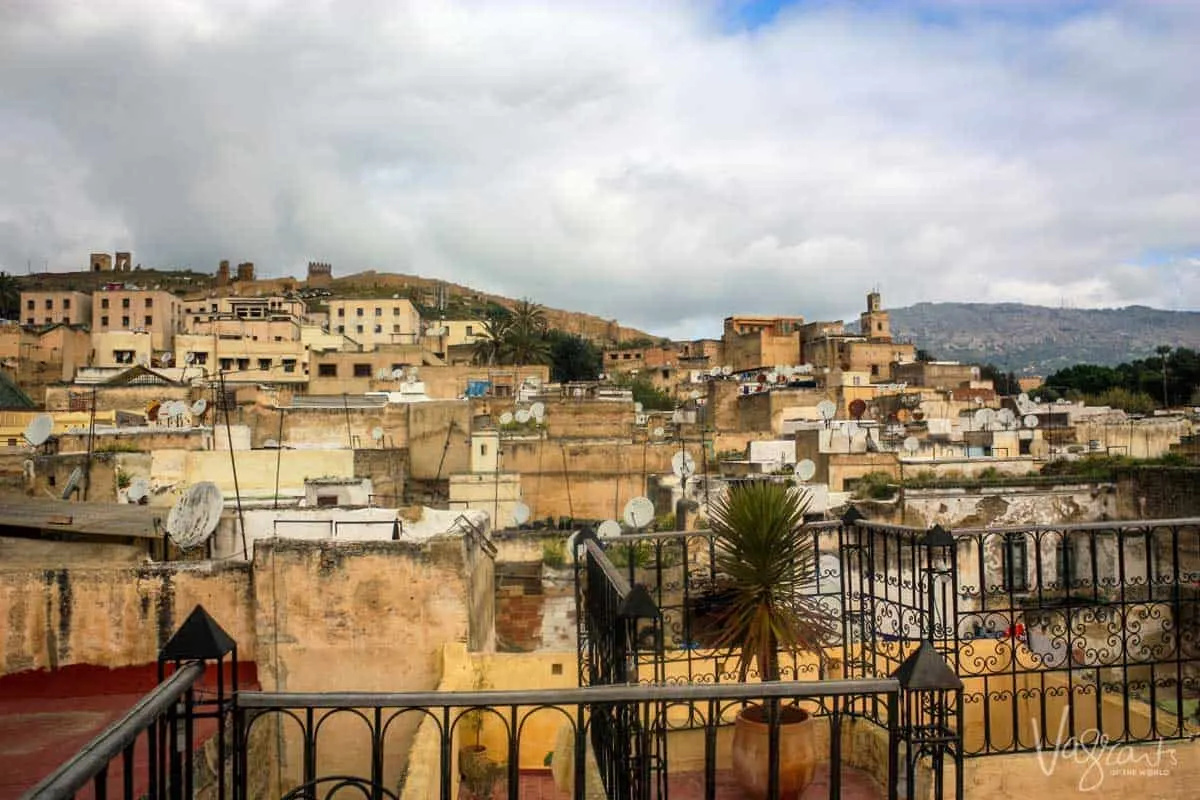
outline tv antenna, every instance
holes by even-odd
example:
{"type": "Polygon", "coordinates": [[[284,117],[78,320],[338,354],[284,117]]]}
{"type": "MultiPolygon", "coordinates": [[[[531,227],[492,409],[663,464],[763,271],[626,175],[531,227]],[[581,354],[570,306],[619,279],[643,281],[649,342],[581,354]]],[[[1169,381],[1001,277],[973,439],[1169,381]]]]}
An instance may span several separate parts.
{"type": "Polygon", "coordinates": [[[204,543],[213,532],[218,524],[223,507],[223,495],[214,482],[205,481],[195,484],[178,500],[169,513],[166,524],[167,533],[178,548],[185,551],[204,543]]]}
{"type": "Polygon", "coordinates": [[[624,509],[623,518],[627,526],[636,530],[640,530],[650,524],[654,517],[654,505],[646,496],[637,496],[628,501],[624,509]]]}
{"type": "Polygon", "coordinates": [[[53,429],[54,421],[53,417],[49,414],[42,413],[37,415],[31,419],[24,432],[24,437],[33,447],[37,447],[45,443],[50,436],[53,429]]]}

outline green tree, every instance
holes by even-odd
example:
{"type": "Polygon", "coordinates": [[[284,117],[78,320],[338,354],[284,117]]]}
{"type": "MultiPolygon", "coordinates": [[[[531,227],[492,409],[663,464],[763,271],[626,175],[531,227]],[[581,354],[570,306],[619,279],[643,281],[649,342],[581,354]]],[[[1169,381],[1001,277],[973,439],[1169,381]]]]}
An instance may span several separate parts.
{"type": "Polygon", "coordinates": [[[559,382],[582,381],[594,381],[598,378],[602,368],[602,353],[593,343],[579,336],[552,329],[546,334],[550,345],[551,379],[559,382]]]}
{"type": "Polygon", "coordinates": [[[642,374],[634,375],[626,373],[615,375],[613,382],[617,387],[630,389],[634,402],[641,403],[644,410],[674,410],[675,402],[667,392],[654,386],[650,378],[642,374]]]}
{"type": "Polygon", "coordinates": [[[7,273],[0,272],[0,319],[19,319],[20,311],[20,289],[15,278],[7,273]]]}
{"type": "Polygon", "coordinates": [[[482,326],[482,336],[475,341],[473,348],[473,355],[476,363],[489,366],[503,363],[504,345],[507,336],[511,317],[506,315],[494,314],[483,320],[482,326]]]}
{"type": "Polygon", "coordinates": [[[527,299],[521,300],[513,310],[503,339],[502,350],[507,356],[509,361],[518,365],[543,364],[550,360],[550,343],[547,338],[548,326],[544,307],[527,299]]]}

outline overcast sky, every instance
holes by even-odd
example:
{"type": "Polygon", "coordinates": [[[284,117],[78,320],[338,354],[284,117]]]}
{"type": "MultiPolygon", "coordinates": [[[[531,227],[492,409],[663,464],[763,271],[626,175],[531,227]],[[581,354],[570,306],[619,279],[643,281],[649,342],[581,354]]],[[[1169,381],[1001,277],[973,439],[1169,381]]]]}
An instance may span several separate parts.
{"type": "Polygon", "coordinates": [[[270,2],[239,0],[1,0],[0,5],[0,270],[83,269],[90,251],[132,250],[136,263],[213,271],[221,258],[255,261],[261,275],[302,275],[307,260],[330,261],[337,275],[367,269],[415,273],[608,317],[667,336],[719,335],[720,318],[732,313],[799,314],[811,319],[856,318],[871,287],[881,288],[886,305],[957,300],[1200,309],[1200,2],[1103,3],[1038,0],[827,3],[640,0],[270,2]]]}

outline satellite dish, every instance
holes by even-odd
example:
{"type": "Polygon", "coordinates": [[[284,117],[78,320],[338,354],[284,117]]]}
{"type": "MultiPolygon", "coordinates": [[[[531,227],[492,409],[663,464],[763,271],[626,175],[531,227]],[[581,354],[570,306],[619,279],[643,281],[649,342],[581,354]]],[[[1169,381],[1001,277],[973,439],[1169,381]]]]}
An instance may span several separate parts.
{"type": "Polygon", "coordinates": [[[164,366],[168,366],[172,363],[173,359],[173,354],[169,351],[163,353],[160,357],[160,361],[164,366]]]}
{"type": "Polygon", "coordinates": [[[71,473],[65,486],[61,496],[63,500],[68,500],[74,493],[80,489],[84,474],[82,467],[76,467],[71,473]]]}
{"type": "Polygon", "coordinates": [[[601,522],[597,529],[597,535],[603,539],[619,537],[621,534],[621,529],[620,525],[617,521],[609,519],[601,522]]]}
{"type": "Polygon", "coordinates": [[[373,440],[377,442],[381,441],[384,437],[384,431],[381,427],[377,427],[373,428],[371,434],[373,440]]]}
{"type": "Polygon", "coordinates": [[[665,430],[662,426],[658,426],[653,429],[652,433],[655,438],[663,438],[665,435],[665,430]]]}
{"type": "Polygon", "coordinates": [[[1017,400],[1018,405],[1023,406],[1028,405],[1032,402],[1028,394],[1023,392],[1018,395],[1017,400]]]}
{"type": "Polygon", "coordinates": [[[529,519],[531,515],[530,509],[524,502],[518,502],[513,506],[512,513],[513,523],[517,526],[525,524],[529,519]]]}
{"type": "Polygon", "coordinates": [[[797,463],[795,470],[796,477],[803,481],[811,480],[814,476],[816,471],[816,465],[811,459],[804,459],[797,463]]]}
{"type": "Polygon", "coordinates": [[[204,398],[200,398],[193,403],[191,407],[191,411],[194,416],[202,416],[208,408],[208,401],[204,398]]]}
{"type": "Polygon", "coordinates": [[[1014,412],[1010,409],[1004,408],[996,413],[996,421],[1006,428],[1012,426],[1016,420],[1014,412]]]}
{"type": "Polygon", "coordinates": [[[628,501],[624,509],[623,518],[627,526],[639,530],[650,524],[654,516],[654,507],[652,502],[644,496],[638,496],[628,501]]]}
{"type": "Polygon", "coordinates": [[[391,371],[390,375],[393,380],[402,380],[404,377],[404,370],[401,368],[396,368],[391,371]]]}
{"type": "Polygon", "coordinates": [[[533,418],[540,421],[544,417],[545,411],[545,405],[541,402],[534,402],[530,409],[530,413],[533,418]]]}
{"type": "Polygon", "coordinates": [[[639,414],[643,412],[644,408],[642,402],[634,402],[634,411],[639,414]]]}
{"type": "Polygon", "coordinates": [[[136,478],[131,483],[127,493],[127,497],[129,501],[136,504],[148,495],[150,487],[148,479],[144,478],[136,478]]]}
{"type": "Polygon", "coordinates": [[[910,454],[915,453],[920,449],[920,440],[913,436],[906,437],[903,442],[903,449],[910,454]]]}
{"type": "Polygon", "coordinates": [[[147,419],[150,421],[156,421],[162,408],[162,404],[158,401],[154,401],[147,407],[146,412],[147,419]]]}
{"type": "Polygon", "coordinates": [[[694,401],[700,399],[701,394],[698,390],[694,390],[689,394],[690,399],[694,401]]]}
{"type": "Polygon", "coordinates": [[[672,470],[676,477],[684,479],[695,473],[695,461],[692,455],[683,450],[674,454],[672,458],[672,470]]]}
{"type": "Polygon", "coordinates": [[[214,531],[219,521],[223,506],[223,496],[216,484],[208,481],[194,484],[173,506],[167,518],[166,529],[168,534],[177,547],[184,551],[202,544],[214,531]]]}
{"type": "Polygon", "coordinates": [[[767,383],[777,383],[779,379],[779,375],[776,371],[773,371],[766,373],[765,378],[767,383]]]}
{"type": "Polygon", "coordinates": [[[852,417],[856,420],[861,420],[867,408],[866,402],[862,398],[857,398],[850,403],[849,410],[852,417]]]}
{"type": "Polygon", "coordinates": [[[185,356],[185,365],[190,365],[194,363],[195,357],[195,353],[188,351],[185,356]]]}
{"type": "Polygon", "coordinates": [[[709,370],[710,377],[718,377],[722,375],[721,367],[715,366],[709,370]]]}
{"type": "Polygon", "coordinates": [[[514,418],[512,413],[508,412],[505,412],[500,415],[499,419],[499,423],[506,426],[512,423],[514,418]]]}
{"type": "Polygon", "coordinates": [[[733,371],[731,366],[727,365],[721,366],[721,373],[723,376],[727,376],[731,375],[733,371]]]}
{"type": "Polygon", "coordinates": [[[995,421],[995,412],[989,408],[980,408],[975,415],[975,423],[981,428],[986,428],[992,425],[995,421]]]}
{"type": "Polygon", "coordinates": [[[828,420],[832,418],[836,412],[836,405],[830,400],[826,399],[817,404],[817,410],[824,420],[828,420]]]}
{"type": "Polygon", "coordinates": [[[31,419],[24,432],[24,437],[32,446],[37,447],[44,443],[49,437],[53,429],[54,421],[53,417],[49,414],[42,413],[37,415],[31,419]]]}
{"type": "Polygon", "coordinates": [[[1028,428],[1034,428],[1038,427],[1039,419],[1037,415],[1033,414],[1028,414],[1024,416],[1023,421],[1024,425],[1028,428]]]}
{"type": "Polygon", "coordinates": [[[525,409],[520,409],[515,413],[514,418],[518,424],[525,424],[529,422],[531,418],[531,412],[525,409]]]}

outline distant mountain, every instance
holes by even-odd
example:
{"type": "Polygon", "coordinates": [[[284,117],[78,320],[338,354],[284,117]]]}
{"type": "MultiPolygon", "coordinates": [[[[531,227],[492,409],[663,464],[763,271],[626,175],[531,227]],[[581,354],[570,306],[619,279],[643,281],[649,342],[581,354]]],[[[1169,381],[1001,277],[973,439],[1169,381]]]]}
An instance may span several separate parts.
{"type": "Polygon", "coordinates": [[[938,359],[994,364],[1017,373],[1044,375],[1077,363],[1112,365],[1152,355],[1157,346],[1185,347],[1200,350],[1200,312],[1159,310],[1143,306],[1108,309],[1061,309],[1012,303],[992,304],[957,303],[921,303],[907,307],[889,309],[893,333],[898,338],[908,339],[938,359]]]}

